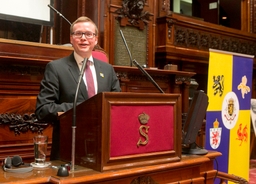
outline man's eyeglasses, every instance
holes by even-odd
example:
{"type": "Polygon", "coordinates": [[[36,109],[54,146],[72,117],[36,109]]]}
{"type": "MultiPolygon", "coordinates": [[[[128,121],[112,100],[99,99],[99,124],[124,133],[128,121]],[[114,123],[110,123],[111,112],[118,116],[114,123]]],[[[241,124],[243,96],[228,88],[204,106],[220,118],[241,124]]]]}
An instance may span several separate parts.
{"type": "Polygon", "coordinates": [[[96,34],[91,32],[73,32],[72,34],[74,38],[82,38],[82,37],[84,34],[86,38],[90,39],[94,37],[95,35],[96,37],[96,34]]]}

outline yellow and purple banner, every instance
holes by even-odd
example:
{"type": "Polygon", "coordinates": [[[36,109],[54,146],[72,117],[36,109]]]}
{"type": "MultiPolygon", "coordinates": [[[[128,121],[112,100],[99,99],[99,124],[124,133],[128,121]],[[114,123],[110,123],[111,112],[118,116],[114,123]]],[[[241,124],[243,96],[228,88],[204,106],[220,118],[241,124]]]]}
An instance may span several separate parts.
{"type": "Polygon", "coordinates": [[[250,105],[252,89],[253,56],[252,56],[215,50],[210,50],[209,66],[208,73],[208,83],[207,94],[209,98],[209,103],[206,116],[206,131],[205,148],[208,150],[214,150],[222,153],[222,155],[216,159],[215,168],[217,170],[238,176],[248,180],[249,178],[249,162],[250,156],[249,152],[250,144],[250,105]]]}

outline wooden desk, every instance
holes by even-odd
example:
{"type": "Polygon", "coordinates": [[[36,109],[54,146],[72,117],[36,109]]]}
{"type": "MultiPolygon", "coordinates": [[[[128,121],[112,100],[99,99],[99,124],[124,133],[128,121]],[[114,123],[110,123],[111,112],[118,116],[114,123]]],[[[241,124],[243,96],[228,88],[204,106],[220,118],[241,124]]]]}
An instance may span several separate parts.
{"type": "MultiPolygon", "coordinates": [[[[75,171],[70,173],[68,177],[61,177],[57,176],[57,169],[50,168],[44,169],[39,170],[35,169],[33,171],[26,173],[14,173],[4,172],[2,169],[0,172],[0,183],[4,184],[11,183],[57,183],[90,183],[111,184],[115,183],[122,184],[137,184],[141,183],[160,184],[167,183],[171,184],[178,183],[205,183],[209,184],[213,182],[217,172],[213,167],[213,162],[215,158],[222,154],[218,152],[209,152],[208,154],[203,156],[199,156],[183,155],[181,162],[170,163],[141,167],[137,167],[128,169],[124,169],[101,172],[98,172],[91,169],[85,168],[80,166],[76,166],[75,171]]],[[[52,165],[58,166],[64,164],[59,161],[53,161],[52,165]]]]}
{"type": "MultiPolygon", "coordinates": [[[[193,72],[188,72],[171,70],[155,69],[149,68],[145,68],[145,70],[153,79],[165,93],[180,93],[182,96],[182,113],[187,113],[189,108],[189,90],[191,82],[191,78],[196,74],[193,72]]],[[[137,67],[117,66],[113,66],[120,81],[121,88],[123,92],[129,92],[150,93],[148,92],[160,93],[159,91],[153,84],[137,67]]]]}

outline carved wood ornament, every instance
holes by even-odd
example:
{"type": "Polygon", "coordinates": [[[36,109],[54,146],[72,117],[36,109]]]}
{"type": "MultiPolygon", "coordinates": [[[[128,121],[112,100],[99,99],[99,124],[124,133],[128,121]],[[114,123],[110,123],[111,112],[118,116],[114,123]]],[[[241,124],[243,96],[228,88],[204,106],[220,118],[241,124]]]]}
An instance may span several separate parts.
{"type": "Polygon", "coordinates": [[[148,24],[148,21],[151,21],[149,17],[154,15],[146,11],[143,11],[145,3],[146,0],[123,0],[122,6],[123,7],[114,12],[118,14],[117,18],[119,21],[121,26],[127,26],[125,25],[130,24],[133,26],[137,27],[142,30],[144,29],[144,26],[148,24]]]}
{"type": "Polygon", "coordinates": [[[149,176],[143,176],[136,178],[130,183],[133,184],[157,184],[157,182],[156,182],[149,176]]]}
{"type": "Polygon", "coordinates": [[[19,114],[9,114],[5,113],[7,114],[0,114],[0,125],[7,126],[9,126],[10,131],[14,131],[15,135],[19,135],[19,134],[28,132],[29,131],[36,133],[42,134],[43,130],[48,127],[51,123],[49,122],[44,122],[40,121],[40,123],[36,118],[35,114],[24,114],[23,116],[19,114]]]}
{"type": "Polygon", "coordinates": [[[254,43],[254,42],[243,39],[234,38],[230,36],[224,36],[195,29],[191,29],[186,27],[180,26],[174,24],[174,20],[171,19],[167,21],[168,27],[168,38],[171,39],[171,33],[173,25],[174,27],[174,45],[176,46],[193,49],[204,50],[209,50],[209,48],[227,51],[231,52],[235,52],[245,54],[252,55],[256,55],[256,47],[254,43]]]}

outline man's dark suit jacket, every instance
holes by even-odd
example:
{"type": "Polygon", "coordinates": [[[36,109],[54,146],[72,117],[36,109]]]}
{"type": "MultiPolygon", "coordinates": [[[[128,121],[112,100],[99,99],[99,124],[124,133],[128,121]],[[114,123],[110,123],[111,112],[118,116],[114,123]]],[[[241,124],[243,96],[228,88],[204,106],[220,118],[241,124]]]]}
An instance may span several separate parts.
{"type": "MultiPolygon", "coordinates": [[[[74,58],[73,52],[70,56],[49,62],[46,67],[44,77],[42,81],[41,80],[40,92],[37,98],[36,110],[35,113],[38,120],[47,121],[53,122],[53,135],[51,156],[51,160],[58,159],[59,151],[59,123],[57,119],[57,112],[64,112],[72,108],[73,108],[73,104],[78,82],[80,72],[77,64],[74,58]]],[[[117,92],[121,91],[119,81],[113,68],[112,65],[96,59],[94,57],[94,64],[96,72],[97,77],[98,89],[97,93],[113,91],[117,92]]],[[[78,104],[88,99],[86,87],[83,79],[81,82],[77,100],[78,104]]]]}

